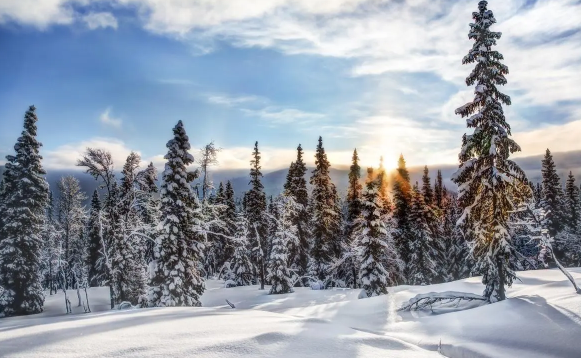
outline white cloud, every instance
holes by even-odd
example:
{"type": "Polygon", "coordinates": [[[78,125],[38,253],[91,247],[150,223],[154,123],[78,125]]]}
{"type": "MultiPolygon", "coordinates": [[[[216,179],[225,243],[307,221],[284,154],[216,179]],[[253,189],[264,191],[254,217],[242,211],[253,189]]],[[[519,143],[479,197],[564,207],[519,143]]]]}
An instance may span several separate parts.
{"type": "Polygon", "coordinates": [[[114,15],[108,12],[100,12],[96,13],[92,12],[82,17],[83,19],[89,29],[94,30],[100,28],[105,28],[110,27],[114,29],[118,29],[118,24],[117,20],[114,15]]]}
{"type": "Polygon", "coordinates": [[[110,108],[107,108],[100,116],[99,118],[100,122],[106,125],[111,126],[116,128],[120,128],[122,124],[122,120],[119,118],[115,118],[110,115],[110,108]]]}
{"type": "Polygon", "coordinates": [[[44,29],[53,24],[66,25],[73,23],[75,19],[75,13],[71,6],[72,1],[66,0],[2,0],[0,3],[0,24],[13,21],[19,23],[36,27],[40,29],[44,29]]]}
{"type": "MultiPolygon", "coordinates": [[[[187,42],[207,42],[214,38],[228,41],[236,46],[273,48],[288,54],[311,54],[355,59],[355,65],[351,71],[354,76],[377,75],[389,72],[431,72],[450,82],[462,84],[471,67],[461,65],[461,60],[472,45],[467,35],[472,12],[476,10],[476,1],[420,0],[396,2],[385,0],[334,0],[326,1],[288,0],[255,1],[251,5],[225,0],[187,2],[176,0],[120,0],[125,4],[137,4],[143,9],[142,16],[146,28],[153,32],[176,37],[187,42]]],[[[504,54],[511,72],[508,78],[508,90],[524,94],[514,99],[540,105],[554,105],[561,101],[581,101],[581,93],[575,89],[581,81],[581,32],[560,40],[551,39],[557,35],[578,30],[581,26],[573,14],[581,12],[581,3],[571,0],[540,0],[525,8],[525,0],[489,1],[489,8],[493,10],[498,21],[493,30],[504,32],[497,49],[504,54]]]]}
{"type": "MultiPolygon", "coordinates": [[[[109,151],[111,153],[116,170],[121,170],[126,159],[132,150],[122,141],[114,138],[98,138],[98,137],[83,141],[70,143],[60,146],[53,150],[43,153],[43,164],[46,168],[53,169],[72,169],[77,168],[76,164],[88,147],[93,148],[97,148],[109,151]]],[[[163,158],[159,156],[155,156],[150,158],[142,158],[141,166],[145,167],[149,162],[153,161],[155,166],[161,166],[163,162],[163,158]]],[[[137,150],[133,150],[139,154],[141,153],[137,150]]]]}

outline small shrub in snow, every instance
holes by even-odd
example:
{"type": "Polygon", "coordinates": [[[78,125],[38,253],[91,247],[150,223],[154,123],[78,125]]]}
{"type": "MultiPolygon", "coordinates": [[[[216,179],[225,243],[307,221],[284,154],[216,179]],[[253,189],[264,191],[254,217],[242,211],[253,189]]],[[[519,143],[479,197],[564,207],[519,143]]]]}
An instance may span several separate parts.
{"type": "Polygon", "coordinates": [[[237,283],[235,281],[231,280],[226,280],[224,284],[225,289],[226,288],[230,288],[238,286],[237,285],[237,283]]]}
{"type": "Polygon", "coordinates": [[[120,303],[117,308],[118,310],[122,310],[133,309],[134,307],[131,303],[127,301],[124,301],[120,303]]]}
{"type": "Polygon", "coordinates": [[[310,286],[312,290],[323,290],[325,287],[323,282],[321,281],[317,281],[315,282],[311,282],[310,286]]]}

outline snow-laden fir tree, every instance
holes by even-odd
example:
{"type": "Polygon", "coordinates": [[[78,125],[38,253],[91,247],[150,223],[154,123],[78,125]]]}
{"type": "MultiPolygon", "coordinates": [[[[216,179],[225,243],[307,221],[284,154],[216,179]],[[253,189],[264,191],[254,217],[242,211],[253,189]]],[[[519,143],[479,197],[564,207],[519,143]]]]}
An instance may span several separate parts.
{"type": "Polygon", "coordinates": [[[578,188],[575,183],[575,178],[570,170],[567,180],[565,190],[565,200],[566,224],[571,231],[575,232],[579,227],[581,206],[580,208],[580,192],[578,188]]]}
{"type": "MultiPolygon", "coordinates": [[[[446,254],[445,252],[446,248],[441,230],[442,213],[435,198],[435,191],[431,185],[431,180],[429,174],[429,170],[426,165],[423,172],[421,191],[421,198],[423,210],[423,221],[427,226],[430,233],[431,240],[429,244],[432,254],[431,258],[433,259],[436,264],[436,275],[432,278],[431,283],[439,283],[444,282],[447,275],[447,273],[443,268],[446,254]]],[[[412,212],[413,210],[413,203],[412,205],[412,212]]]]}
{"type": "Polygon", "coordinates": [[[564,230],[559,233],[555,239],[557,246],[563,253],[563,264],[568,266],[577,267],[581,265],[581,219],[580,215],[581,209],[579,188],[575,185],[575,178],[570,171],[566,184],[564,196],[564,212],[565,225],[564,230]]]}
{"type": "MultiPolygon", "coordinates": [[[[553,157],[549,149],[547,149],[543,160],[542,161],[542,196],[540,205],[544,210],[547,222],[547,228],[551,237],[556,237],[563,229],[566,221],[564,211],[564,197],[560,178],[557,172],[553,157]]],[[[556,248],[557,255],[559,256],[559,248],[556,248]]]]}
{"type": "Polygon", "coordinates": [[[459,206],[456,196],[448,192],[444,187],[442,198],[442,224],[441,232],[444,249],[443,262],[439,268],[443,274],[444,281],[453,281],[469,277],[471,262],[469,258],[469,248],[465,238],[460,227],[456,224],[462,214],[462,210],[459,206]]]}
{"type": "Polygon", "coordinates": [[[165,167],[161,189],[161,219],[159,235],[156,239],[156,246],[154,251],[155,259],[150,265],[150,281],[148,293],[148,306],[201,306],[200,297],[204,290],[204,283],[200,275],[198,267],[204,247],[202,235],[194,229],[200,223],[196,213],[199,208],[199,203],[190,185],[196,175],[187,171],[187,166],[194,162],[193,156],[188,152],[191,146],[183,124],[180,120],[173,130],[174,138],[167,143],[168,152],[164,157],[167,161],[165,167]]]}
{"type": "Polygon", "coordinates": [[[352,164],[348,176],[348,185],[346,201],[348,206],[348,212],[346,220],[347,236],[351,236],[355,220],[358,218],[361,212],[361,204],[362,186],[360,182],[361,178],[361,168],[359,164],[359,157],[356,149],[355,148],[352,158],[352,164]]]}
{"type": "Polygon", "coordinates": [[[411,255],[407,270],[408,278],[408,283],[414,285],[431,285],[438,275],[438,263],[439,253],[436,247],[437,239],[429,225],[428,221],[432,216],[430,212],[431,208],[424,202],[424,196],[420,193],[417,182],[412,191],[412,206],[410,214],[410,226],[411,232],[409,245],[411,255]]]}
{"type": "Polygon", "coordinates": [[[387,215],[391,210],[391,203],[389,198],[388,191],[387,173],[384,167],[384,160],[382,155],[380,161],[379,167],[377,172],[378,190],[379,199],[381,204],[381,215],[387,215]]]}
{"type": "Polygon", "coordinates": [[[315,168],[310,179],[310,183],[313,187],[310,205],[311,219],[311,232],[312,238],[311,261],[309,264],[309,274],[324,282],[327,278],[328,270],[336,254],[336,250],[341,247],[340,233],[341,225],[341,213],[338,204],[338,198],[335,185],[331,181],[329,173],[330,165],[323,147],[322,137],[319,138],[315,156],[315,168]]]}
{"type": "Polygon", "coordinates": [[[275,229],[273,235],[273,245],[271,255],[268,266],[268,280],[271,285],[270,294],[280,294],[293,292],[292,273],[289,266],[289,247],[296,247],[298,243],[297,228],[293,221],[300,207],[295,201],[293,196],[289,195],[280,195],[274,203],[278,215],[275,219],[275,229]]]}
{"type": "Polygon", "coordinates": [[[101,214],[101,204],[98,192],[96,189],[92,195],[91,206],[87,227],[88,245],[88,251],[86,264],[88,267],[88,282],[91,287],[98,287],[103,278],[104,273],[103,262],[103,254],[104,256],[102,241],[102,226],[100,218],[101,214]]]}
{"type": "Polygon", "coordinates": [[[410,249],[408,244],[410,236],[410,224],[409,219],[411,208],[412,189],[410,183],[410,178],[403,155],[400,155],[397,170],[394,179],[393,189],[394,209],[394,213],[393,213],[396,224],[395,240],[398,252],[399,255],[404,264],[404,278],[407,277],[407,266],[410,260],[410,249]]]}
{"type": "Polygon", "coordinates": [[[490,31],[490,26],[496,22],[492,12],[488,10],[486,1],[479,1],[478,12],[473,13],[474,23],[470,24],[469,39],[475,41],[471,50],[463,59],[463,64],[476,63],[475,67],[466,80],[468,87],[476,84],[474,100],[456,109],[455,113],[467,118],[467,126],[474,129],[472,133],[463,135],[459,169],[451,179],[459,186],[459,200],[464,211],[459,224],[470,220],[473,224],[465,228],[467,232],[471,231],[474,237],[473,255],[483,276],[482,282],[486,286],[483,295],[490,300],[505,300],[505,285],[510,286],[516,277],[510,260],[514,252],[507,224],[509,214],[524,197],[519,185],[525,178],[525,174],[516,163],[508,159],[511,153],[520,151],[520,147],[510,137],[510,127],[505,119],[502,104],[510,105],[510,97],[500,92],[497,86],[506,84],[507,67],[500,62],[504,58],[499,52],[492,49],[502,33],[490,31]]]}
{"type": "Polygon", "coordinates": [[[397,275],[393,268],[396,265],[390,264],[398,261],[396,251],[393,243],[392,236],[393,232],[390,224],[381,218],[381,204],[378,193],[378,181],[373,179],[373,168],[368,168],[368,179],[362,195],[362,209],[361,214],[356,222],[357,226],[355,230],[354,237],[358,252],[358,261],[360,266],[359,273],[359,279],[366,296],[370,297],[389,293],[386,287],[395,284],[397,275]]]}
{"type": "Polygon", "coordinates": [[[300,207],[292,221],[297,228],[298,244],[296,248],[291,248],[291,266],[296,269],[301,276],[306,273],[309,259],[309,215],[308,211],[309,199],[305,175],[307,171],[306,165],[303,158],[304,152],[300,143],[297,148],[297,156],[296,161],[291,164],[284,188],[286,195],[292,195],[295,201],[300,207]]]}
{"type": "Polygon", "coordinates": [[[250,257],[249,230],[249,225],[245,213],[242,212],[237,215],[235,236],[231,243],[234,249],[233,256],[229,263],[233,276],[231,279],[235,281],[238,286],[244,286],[251,285],[252,283],[254,268],[250,257]]]}
{"type": "Polygon", "coordinates": [[[156,196],[158,189],[157,185],[158,177],[157,170],[151,161],[148,167],[138,173],[136,178],[137,196],[139,199],[136,204],[141,223],[139,234],[143,235],[144,245],[143,259],[147,265],[154,259],[153,254],[156,232],[156,227],[159,222],[160,212],[160,204],[159,200],[156,196]]]}
{"type": "Polygon", "coordinates": [[[362,186],[360,181],[361,177],[361,168],[359,164],[359,156],[355,148],[352,158],[352,164],[348,176],[348,188],[345,203],[347,207],[345,211],[344,228],[344,234],[345,239],[341,257],[334,263],[333,267],[337,274],[338,279],[344,282],[345,286],[354,288],[358,287],[358,283],[359,279],[358,275],[359,265],[356,246],[354,241],[356,222],[361,214],[362,206],[362,186]]]}
{"type": "Polygon", "coordinates": [[[147,280],[144,260],[145,242],[152,239],[143,234],[142,222],[139,210],[139,204],[142,198],[136,186],[139,166],[141,159],[137,153],[130,152],[123,167],[121,182],[118,193],[117,216],[118,223],[114,225],[120,228],[120,232],[114,233],[110,256],[112,271],[112,284],[116,302],[120,303],[126,301],[136,305],[145,294],[147,280]]]}
{"type": "Polygon", "coordinates": [[[263,185],[261,181],[262,175],[260,161],[261,157],[258,147],[258,142],[255,142],[251,163],[250,180],[251,189],[246,193],[246,210],[249,226],[249,237],[252,250],[252,258],[254,265],[257,269],[260,276],[261,289],[264,289],[266,263],[268,244],[268,224],[266,216],[267,204],[263,185]]]}
{"type": "Polygon", "coordinates": [[[24,128],[14,147],[15,155],[8,155],[0,193],[0,215],[2,222],[0,229],[0,285],[5,291],[0,302],[0,317],[7,316],[39,313],[43,311],[44,297],[40,265],[42,242],[42,233],[49,196],[49,188],[41,162],[42,156],[38,153],[42,144],[37,140],[37,119],[35,106],[30,106],[24,117],[24,128]]]}
{"type": "Polygon", "coordinates": [[[435,203],[434,203],[438,208],[442,209],[443,205],[444,189],[442,174],[441,170],[438,170],[437,175],[437,177],[434,186],[434,199],[435,203]]]}

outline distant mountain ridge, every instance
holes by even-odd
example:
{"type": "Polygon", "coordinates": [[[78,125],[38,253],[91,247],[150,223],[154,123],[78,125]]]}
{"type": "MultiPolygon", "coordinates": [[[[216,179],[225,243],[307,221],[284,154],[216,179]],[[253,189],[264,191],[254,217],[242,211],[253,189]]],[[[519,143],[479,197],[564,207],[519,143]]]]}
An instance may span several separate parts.
{"type": "MultiPolygon", "coordinates": [[[[231,180],[236,196],[240,197],[243,193],[249,190],[249,169],[227,169],[211,171],[210,176],[216,188],[219,183],[231,180]]],[[[580,184],[581,180],[581,151],[572,151],[570,152],[552,153],[563,185],[568,174],[571,170],[580,184]]],[[[89,198],[98,185],[97,181],[83,171],[78,169],[76,170],[47,170],[47,180],[52,190],[56,191],[57,183],[62,176],[71,175],[79,179],[82,190],[86,193],[89,198]]],[[[281,169],[264,173],[262,181],[267,196],[276,196],[281,192],[289,169],[281,169]]],[[[525,172],[530,180],[534,183],[541,181],[541,161],[544,155],[538,155],[514,159],[525,172]]],[[[345,196],[348,184],[348,175],[349,167],[344,165],[334,167],[331,163],[330,175],[333,182],[336,186],[339,194],[345,196]]],[[[451,182],[450,178],[458,166],[449,164],[429,166],[430,176],[434,181],[438,169],[442,171],[445,186],[449,189],[455,191],[457,186],[451,182]]],[[[420,182],[423,172],[423,166],[413,166],[409,168],[411,183],[420,182]]],[[[307,183],[314,168],[309,166],[306,176],[307,183]]],[[[366,168],[362,168],[362,180],[365,180],[366,168]]],[[[0,166],[0,177],[4,170],[4,166],[0,166]]],[[[86,204],[90,203],[88,198],[86,204]]]]}

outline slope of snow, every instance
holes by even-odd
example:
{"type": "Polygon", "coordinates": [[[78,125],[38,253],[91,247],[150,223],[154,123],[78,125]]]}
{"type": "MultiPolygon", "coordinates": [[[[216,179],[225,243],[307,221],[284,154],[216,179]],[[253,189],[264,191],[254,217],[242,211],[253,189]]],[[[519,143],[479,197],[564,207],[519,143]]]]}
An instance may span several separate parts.
{"type": "MultiPolygon", "coordinates": [[[[223,288],[223,281],[208,281],[206,291],[202,298],[203,308],[175,308],[108,311],[108,289],[99,288],[89,293],[94,313],[65,315],[62,294],[47,298],[45,312],[39,315],[0,319],[0,357],[137,357],[170,356],[225,357],[438,357],[437,349],[441,341],[441,354],[450,357],[466,358],[497,357],[555,357],[572,358],[581,356],[581,295],[576,295],[568,280],[557,270],[519,272],[521,281],[508,290],[509,300],[466,310],[437,314],[426,312],[397,312],[399,307],[417,294],[451,291],[481,294],[483,287],[478,277],[444,284],[427,286],[402,286],[391,288],[389,295],[358,300],[359,290],[329,290],[317,291],[306,288],[296,288],[294,293],[268,296],[268,288],[261,291],[258,286],[223,288]],[[226,298],[235,305],[234,310],[225,302],[226,298]]],[[[581,282],[581,269],[572,269],[573,276],[581,282]]],[[[74,308],[78,302],[73,290],[69,297],[74,308]]]]}

